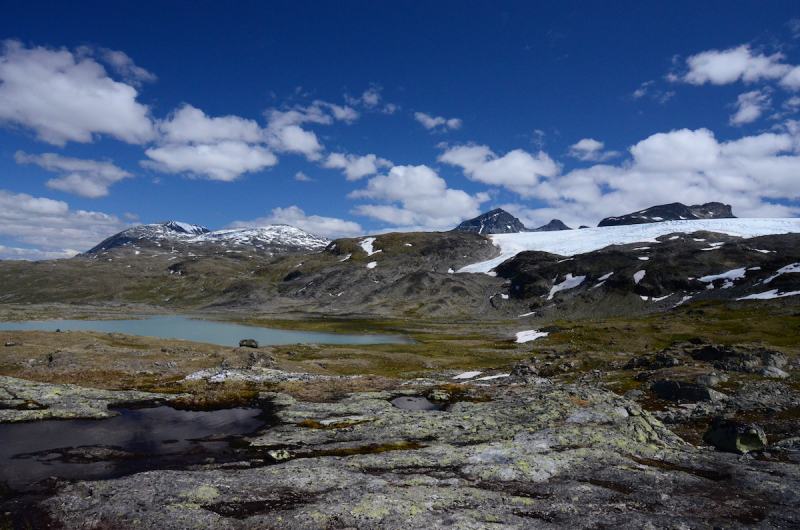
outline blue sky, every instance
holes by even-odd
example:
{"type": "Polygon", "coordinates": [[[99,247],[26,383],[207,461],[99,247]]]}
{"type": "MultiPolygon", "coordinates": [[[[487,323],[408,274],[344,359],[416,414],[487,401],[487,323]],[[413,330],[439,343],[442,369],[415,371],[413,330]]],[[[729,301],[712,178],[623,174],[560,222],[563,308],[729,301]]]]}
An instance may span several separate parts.
{"type": "Polygon", "coordinates": [[[575,227],[659,203],[722,201],[742,217],[796,217],[800,211],[800,5],[790,2],[726,1],[698,2],[225,2],[156,2],[27,2],[5,7],[0,26],[0,259],[40,259],[70,256],[133,224],[177,220],[216,228],[288,223],[329,238],[401,230],[444,230],[491,208],[503,207],[534,228],[556,217],[575,227]]]}

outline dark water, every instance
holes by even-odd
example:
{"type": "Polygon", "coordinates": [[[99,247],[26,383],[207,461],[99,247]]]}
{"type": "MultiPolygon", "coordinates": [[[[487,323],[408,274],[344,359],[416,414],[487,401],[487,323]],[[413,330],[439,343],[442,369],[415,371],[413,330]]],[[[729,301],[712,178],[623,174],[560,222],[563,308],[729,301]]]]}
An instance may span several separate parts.
{"type": "Polygon", "coordinates": [[[79,479],[100,479],[117,477],[145,470],[178,467],[202,463],[212,457],[218,462],[238,460],[226,441],[210,441],[209,437],[252,433],[263,425],[261,409],[241,408],[202,412],[182,411],[163,406],[155,408],[133,410],[121,409],[121,415],[107,420],[46,421],[42,422],[0,425],[0,482],[6,482],[15,490],[26,490],[38,481],[52,476],[79,479]],[[114,447],[123,451],[86,459],[86,451],[66,450],[86,446],[114,447]]]}
{"type": "Polygon", "coordinates": [[[422,397],[399,397],[392,400],[391,402],[395,407],[406,410],[422,411],[427,410],[437,410],[441,409],[441,406],[435,404],[422,397]]]}
{"type": "Polygon", "coordinates": [[[332,344],[364,344],[409,343],[414,341],[408,337],[397,335],[352,335],[299,331],[281,330],[221,321],[207,320],[202,317],[186,315],[135,315],[143,318],[139,320],[68,320],[46,321],[0,322],[0,331],[21,330],[81,330],[122,333],[135,335],[186,340],[229,346],[238,346],[240,339],[256,339],[262,345],[271,345],[309,343],[332,344]]]}

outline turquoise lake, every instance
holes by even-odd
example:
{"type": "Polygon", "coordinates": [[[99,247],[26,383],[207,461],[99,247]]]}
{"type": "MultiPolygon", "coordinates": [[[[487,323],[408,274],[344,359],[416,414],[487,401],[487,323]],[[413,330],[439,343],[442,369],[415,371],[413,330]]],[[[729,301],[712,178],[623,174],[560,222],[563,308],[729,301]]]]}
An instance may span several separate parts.
{"type": "Polygon", "coordinates": [[[280,330],[237,323],[216,321],[207,317],[187,315],[134,315],[137,320],[67,320],[43,321],[0,322],[0,331],[19,330],[48,330],[55,331],[84,330],[186,340],[228,346],[238,346],[241,339],[254,339],[261,345],[274,345],[308,343],[331,344],[363,344],[414,343],[413,339],[399,335],[354,335],[299,331],[280,330]]]}

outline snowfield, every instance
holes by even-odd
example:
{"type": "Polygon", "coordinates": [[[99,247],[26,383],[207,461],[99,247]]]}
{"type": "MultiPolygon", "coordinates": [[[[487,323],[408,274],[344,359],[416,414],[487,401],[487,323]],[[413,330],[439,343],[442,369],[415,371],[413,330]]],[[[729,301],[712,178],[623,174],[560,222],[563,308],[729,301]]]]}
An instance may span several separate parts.
{"type": "MultiPolygon", "coordinates": [[[[504,234],[489,235],[494,245],[500,247],[501,255],[494,259],[469,265],[458,270],[459,273],[488,273],[505,261],[523,251],[542,251],[564,256],[570,256],[586,253],[613,245],[619,245],[635,243],[658,243],[656,238],[673,233],[692,233],[698,231],[711,231],[746,238],[777,234],[800,233],[800,218],[780,218],[774,219],[752,218],[735,218],[731,219],[711,219],[668,221],[648,224],[601,227],[565,231],[504,234]]],[[[709,248],[715,249],[718,245],[709,248]]]]}

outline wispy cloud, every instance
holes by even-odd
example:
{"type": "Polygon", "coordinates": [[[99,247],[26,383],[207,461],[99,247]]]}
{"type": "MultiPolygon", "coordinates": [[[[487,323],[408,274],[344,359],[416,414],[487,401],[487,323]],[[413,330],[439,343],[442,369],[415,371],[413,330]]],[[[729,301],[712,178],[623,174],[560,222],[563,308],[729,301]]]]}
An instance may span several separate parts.
{"type": "Polygon", "coordinates": [[[739,125],[753,122],[760,118],[764,111],[770,107],[771,101],[768,94],[770,91],[765,87],[764,89],[745,93],[738,96],[737,102],[735,105],[738,109],[736,113],[729,118],[732,125],[739,125]]]}
{"type": "Polygon", "coordinates": [[[442,128],[437,130],[456,130],[461,128],[463,120],[456,118],[447,119],[441,116],[435,117],[422,112],[416,112],[414,115],[415,119],[420,123],[428,130],[436,130],[441,126],[442,128]]]}

